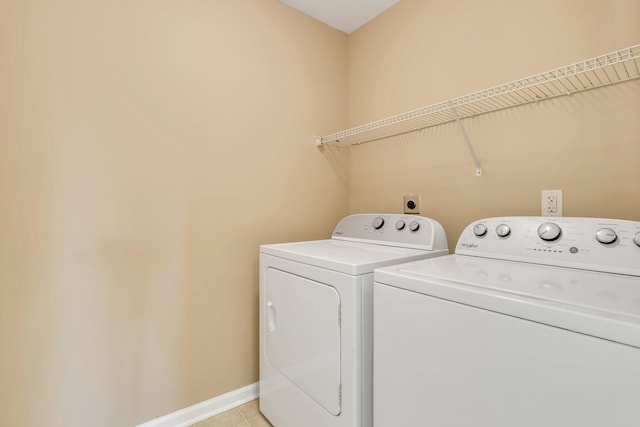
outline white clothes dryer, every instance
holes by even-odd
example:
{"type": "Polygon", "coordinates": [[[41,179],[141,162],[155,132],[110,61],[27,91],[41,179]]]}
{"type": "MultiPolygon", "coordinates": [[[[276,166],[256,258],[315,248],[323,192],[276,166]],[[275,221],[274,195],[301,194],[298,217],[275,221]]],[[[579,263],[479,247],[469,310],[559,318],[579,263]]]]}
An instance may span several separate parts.
{"type": "Polygon", "coordinates": [[[275,427],[368,427],[372,426],[371,389],[372,365],[372,314],[373,270],[378,267],[449,254],[443,226],[431,219],[414,215],[362,214],[345,217],[336,227],[330,240],[264,245],[260,249],[260,410],[275,427]]]}
{"type": "Polygon", "coordinates": [[[454,426],[495,427],[568,427],[637,426],[640,392],[640,222],[589,218],[507,217],[480,220],[469,225],[460,237],[453,255],[380,269],[375,272],[374,297],[374,427],[454,426]]]}

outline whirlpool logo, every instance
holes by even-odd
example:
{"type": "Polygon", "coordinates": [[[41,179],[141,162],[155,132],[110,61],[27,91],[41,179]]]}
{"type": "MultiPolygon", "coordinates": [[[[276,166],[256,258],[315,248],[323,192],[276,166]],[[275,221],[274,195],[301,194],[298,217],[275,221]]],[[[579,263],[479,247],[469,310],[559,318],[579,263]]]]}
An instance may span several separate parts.
{"type": "Polygon", "coordinates": [[[461,246],[464,248],[469,249],[473,249],[478,247],[478,245],[473,243],[461,243],[461,246]]]}

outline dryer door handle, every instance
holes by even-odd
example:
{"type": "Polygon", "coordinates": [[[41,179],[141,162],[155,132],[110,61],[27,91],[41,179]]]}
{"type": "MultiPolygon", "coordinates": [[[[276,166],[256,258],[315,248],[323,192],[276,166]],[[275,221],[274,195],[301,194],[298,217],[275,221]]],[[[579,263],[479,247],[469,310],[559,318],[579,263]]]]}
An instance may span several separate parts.
{"type": "Polygon", "coordinates": [[[270,332],[271,332],[275,331],[276,327],[276,322],[277,318],[276,314],[276,310],[271,301],[270,300],[267,304],[267,318],[268,328],[270,332]]]}

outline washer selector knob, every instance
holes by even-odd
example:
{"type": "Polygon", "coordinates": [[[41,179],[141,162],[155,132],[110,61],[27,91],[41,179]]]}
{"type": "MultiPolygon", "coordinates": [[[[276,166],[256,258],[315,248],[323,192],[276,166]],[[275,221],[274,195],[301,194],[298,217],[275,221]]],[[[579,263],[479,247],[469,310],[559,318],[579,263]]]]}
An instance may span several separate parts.
{"type": "Polygon", "coordinates": [[[636,233],[635,234],[633,238],[633,241],[636,245],[640,247],[640,232],[638,232],[636,233]]]}
{"type": "Polygon", "coordinates": [[[385,220],[381,217],[377,217],[373,219],[372,225],[376,230],[382,228],[384,224],[385,220]]]}
{"type": "Polygon", "coordinates": [[[555,223],[551,222],[545,222],[539,226],[537,230],[539,237],[543,240],[548,241],[552,241],[556,240],[561,236],[562,232],[561,228],[555,223]]]}
{"type": "Polygon", "coordinates": [[[610,228],[601,228],[596,232],[596,236],[595,236],[597,241],[604,244],[610,244],[616,241],[617,239],[617,235],[615,231],[610,228]]]}
{"type": "Polygon", "coordinates": [[[410,231],[414,232],[418,230],[420,227],[420,226],[419,222],[415,221],[411,221],[409,224],[409,227],[410,231]]]}
{"type": "Polygon", "coordinates": [[[476,224],[473,228],[473,232],[477,237],[481,237],[487,234],[487,228],[485,224],[479,223],[480,224],[476,224]]]}
{"type": "Polygon", "coordinates": [[[395,228],[398,230],[403,230],[405,227],[405,221],[403,220],[398,220],[395,224],[395,228]]]}
{"type": "Polygon", "coordinates": [[[501,237],[508,237],[511,232],[511,231],[509,226],[505,224],[499,224],[496,228],[496,234],[501,237]]]}

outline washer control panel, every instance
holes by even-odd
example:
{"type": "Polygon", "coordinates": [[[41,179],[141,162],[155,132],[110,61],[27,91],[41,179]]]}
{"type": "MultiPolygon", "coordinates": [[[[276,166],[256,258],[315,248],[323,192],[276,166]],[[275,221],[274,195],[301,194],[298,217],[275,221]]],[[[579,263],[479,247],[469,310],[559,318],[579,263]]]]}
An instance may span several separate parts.
{"type": "Polygon", "coordinates": [[[393,214],[356,214],[344,218],[337,225],[332,235],[332,239],[355,241],[380,244],[384,245],[429,250],[448,250],[446,235],[442,226],[435,220],[421,216],[393,214]]]}
{"type": "Polygon", "coordinates": [[[624,220],[592,218],[560,217],[498,217],[479,220],[467,226],[460,236],[455,252],[459,254],[551,265],[640,276],[640,222],[624,220]]]}

